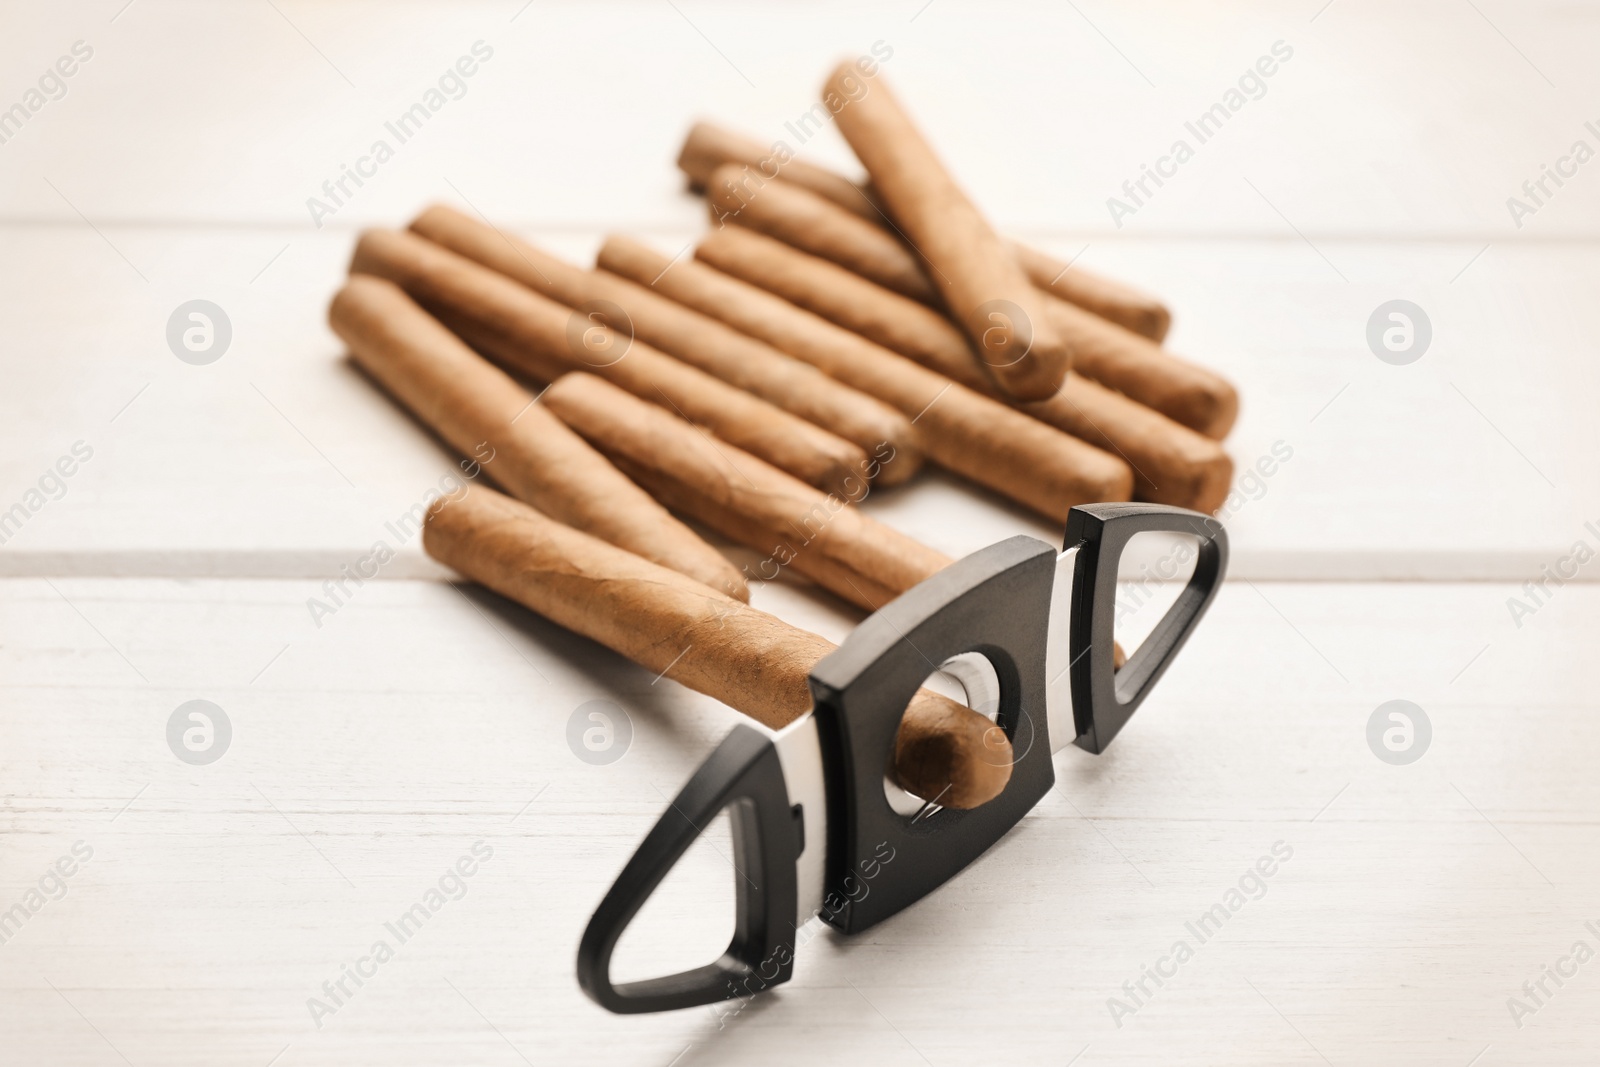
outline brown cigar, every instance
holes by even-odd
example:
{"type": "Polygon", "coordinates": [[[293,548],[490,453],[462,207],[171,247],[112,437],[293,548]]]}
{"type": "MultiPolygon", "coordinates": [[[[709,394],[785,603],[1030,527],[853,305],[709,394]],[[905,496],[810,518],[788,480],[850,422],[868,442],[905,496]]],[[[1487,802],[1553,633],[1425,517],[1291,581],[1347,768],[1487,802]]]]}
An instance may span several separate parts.
{"type": "Polygon", "coordinates": [[[675,518],[504,373],[482,359],[388,281],[365,275],[350,278],[329,307],[329,322],[362,368],[456,451],[473,458],[496,484],[570,525],[745,601],[749,594],[741,574],[728,560],[675,518]]]}
{"type": "MultiPolygon", "coordinates": [[[[860,497],[851,500],[823,494],[752,456],[726,444],[718,445],[678,418],[590,375],[573,372],[557,380],[542,396],[542,402],[665,504],[767,555],[750,576],[760,581],[772,580],[787,565],[855,605],[874,611],[951,563],[950,558],[848,507],[868,493],[866,479],[859,483],[860,497]]],[[[1114,663],[1119,668],[1124,658],[1120,645],[1114,647],[1114,663]]]]}
{"type": "Polygon", "coordinates": [[[591,374],[571,373],[557,380],[541,397],[541,403],[667,506],[765,555],[751,576],[770,581],[786,565],[842,598],[871,612],[949,564],[950,558],[849,507],[869,494],[867,479],[857,478],[851,495],[825,494],[730,444],[720,443],[665,410],[637,399],[591,374]]]}
{"type": "Polygon", "coordinates": [[[440,205],[425,210],[409,229],[443,247],[516,280],[555,301],[591,315],[626,336],[633,336],[861,447],[879,468],[878,485],[891,486],[908,480],[922,464],[921,450],[909,421],[897,411],[738,331],[615,275],[581,269],[459,211],[440,205]]]}
{"type": "Polygon", "coordinates": [[[925,304],[938,306],[939,296],[923,267],[908,247],[888,230],[791,181],[787,168],[783,179],[766,179],[749,167],[728,163],[713,169],[704,186],[712,218],[720,226],[736,224],[776,238],[792,246],[845,267],[879,285],[925,304]]]}
{"type": "Polygon", "coordinates": [[[1038,288],[1055,297],[1160,345],[1170,329],[1171,313],[1164,305],[1126,284],[1078,269],[1049,254],[1017,241],[1009,241],[1010,248],[1024,271],[1038,288]]]}
{"type": "Polygon", "coordinates": [[[643,343],[624,337],[498,273],[410,233],[374,230],[362,234],[350,270],[387,277],[472,343],[517,372],[546,383],[570,369],[591,370],[639,397],[669,408],[809,483],[829,491],[839,490],[862,470],[868,458],[861,448],[643,343]]]}
{"type": "Polygon", "coordinates": [[[1048,300],[1047,313],[1073,345],[1077,368],[1085,375],[1206,436],[1219,441],[1226,437],[1236,421],[1239,403],[1237,391],[1224,379],[1210,370],[1173,355],[1147,339],[1065,301],[1048,300]]]}
{"type": "Polygon", "coordinates": [[[998,386],[1008,397],[1040,401],[1057,393],[1071,364],[1072,350],[1045,309],[1045,301],[1008,248],[946,170],[881,76],[869,80],[855,61],[838,65],[823,86],[823,97],[839,129],[868,170],[880,204],[926,263],[932,280],[953,318],[967,333],[998,386]]]}
{"type": "MultiPolygon", "coordinates": [[[[932,308],[875,284],[839,266],[741,226],[712,231],[697,248],[697,257],[722,271],[763,288],[978,391],[999,394],[960,329],[932,308]]],[[[1232,461],[1215,441],[1074,373],[1056,395],[1045,401],[1017,403],[1018,408],[1048,424],[1123,457],[1133,469],[1135,498],[1210,512],[1225,500],[1232,480],[1232,461]]]]}
{"type": "MultiPolygon", "coordinates": [[[[781,179],[758,184],[748,170],[730,165],[713,171],[707,188],[713,216],[724,223],[734,222],[837,264],[908,297],[926,302],[933,289],[919,260],[892,233],[781,179]]],[[[1152,342],[1080,306],[1046,296],[1047,312],[1074,346],[1074,369],[1193,429],[1219,440],[1227,434],[1237,414],[1238,398],[1233,386],[1214,373],[1171,354],[1152,342]]],[[[1053,262],[1042,253],[1028,251],[1034,263],[1053,262]]],[[[1097,279],[1097,284],[1116,285],[1097,279]]]]}
{"type": "MultiPolygon", "coordinates": [[[[796,159],[782,143],[766,149],[756,140],[701,121],[691,128],[677,163],[695,187],[708,186],[712,172],[721,164],[736,163],[745,173],[743,184],[779,176],[882,229],[886,218],[875,202],[873,192],[836,173],[796,159]]],[[[1160,343],[1170,328],[1171,314],[1161,302],[1131,287],[1075,267],[1068,272],[1064,263],[1019,242],[1010,242],[1021,266],[1037,287],[1160,343]]],[[[938,297],[925,277],[915,291],[897,290],[933,303],[938,297]]],[[[791,242],[816,254],[827,254],[798,242],[791,242]]],[[[911,255],[896,239],[902,256],[911,255]]],[[[877,277],[881,284],[896,287],[888,281],[877,277]]]]}
{"type": "Polygon", "coordinates": [[[754,171],[760,179],[769,180],[781,176],[787,181],[805,188],[880,226],[883,214],[861,186],[837,173],[795,158],[791,150],[781,140],[768,148],[755,139],[705,121],[692,124],[676,162],[694,189],[705,189],[713,171],[722,164],[733,163],[754,171]]]}
{"type": "Polygon", "coordinates": [[[936,462],[1062,523],[1074,504],[1130,499],[1133,473],[1123,461],[1045,425],[765,291],[695,261],[676,262],[637,241],[614,236],[607,239],[598,256],[601,267],[630,278],[746,332],[901,410],[921,429],[928,457],[936,462]]]}
{"type": "MultiPolygon", "coordinates": [[[[793,721],[811,708],[807,674],[834,646],[821,637],[796,628],[684,576],[563,525],[485,487],[475,487],[458,500],[439,500],[428,513],[423,542],[432,557],[533,611],[640,664],[725,703],[775,730],[793,721]]],[[[894,774],[902,788],[952,807],[972,808],[998,795],[1010,777],[1010,743],[989,719],[940,695],[922,689],[908,705],[896,739],[894,774]]]]}

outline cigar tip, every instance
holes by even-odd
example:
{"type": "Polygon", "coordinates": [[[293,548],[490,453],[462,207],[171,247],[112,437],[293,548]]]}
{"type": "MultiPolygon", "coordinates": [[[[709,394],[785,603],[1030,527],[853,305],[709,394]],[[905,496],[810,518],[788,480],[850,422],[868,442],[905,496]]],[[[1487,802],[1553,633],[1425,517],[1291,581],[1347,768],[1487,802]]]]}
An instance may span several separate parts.
{"type": "Polygon", "coordinates": [[[751,169],[730,161],[718,164],[703,178],[704,192],[714,203],[734,198],[741,178],[751,169]]]}
{"type": "Polygon", "coordinates": [[[852,54],[843,56],[836,62],[827,75],[825,85],[831,85],[836,81],[853,73],[864,60],[863,56],[852,54]]]}
{"type": "Polygon", "coordinates": [[[1206,431],[1206,435],[1220,441],[1226,437],[1236,422],[1240,405],[1238,392],[1231,384],[1219,378],[1218,383],[1216,409],[1206,431]]]}
{"type": "Polygon", "coordinates": [[[327,318],[330,326],[339,334],[341,323],[347,323],[354,316],[384,301],[403,295],[397,286],[385,279],[371,274],[354,273],[349,275],[330,300],[327,318]]]}
{"type": "Polygon", "coordinates": [[[443,522],[440,516],[444,513],[445,498],[441,497],[431,503],[425,513],[422,526],[422,544],[425,552],[431,557],[448,565],[452,563],[447,548],[441,539],[447,536],[442,528],[443,522]]]}
{"type": "Polygon", "coordinates": [[[698,148],[701,142],[715,134],[715,128],[709,123],[703,120],[695,120],[690,126],[675,162],[677,167],[687,176],[692,184],[701,180],[698,152],[698,148]]]}
{"type": "Polygon", "coordinates": [[[1015,757],[1010,741],[997,725],[986,730],[975,757],[952,765],[948,793],[943,803],[947,806],[962,809],[975,808],[997,797],[1008,784],[1015,757]]]}
{"type": "Polygon", "coordinates": [[[1143,332],[1158,344],[1162,344],[1169,332],[1172,320],[1171,312],[1165,305],[1154,303],[1142,310],[1139,317],[1143,332]]]}
{"type": "Polygon", "coordinates": [[[345,301],[380,292],[399,292],[398,286],[386,279],[375,275],[365,274],[352,274],[346,278],[334,298],[334,302],[345,301]]]}
{"type": "Polygon", "coordinates": [[[915,439],[915,429],[907,425],[906,432],[897,439],[906,442],[905,447],[896,449],[887,459],[880,459],[876,454],[866,462],[863,472],[876,488],[890,488],[904,484],[920,471],[923,464],[923,454],[913,446],[915,439]]]}
{"type": "Polygon", "coordinates": [[[374,266],[384,260],[383,250],[395,232],[381,228],[367,228],[359,232],[352,253],[348,272],[352,277],[361,274],[371,275],[380,273],[374,266]]]}
{"type": "Polygon", "coordinates": [[[904,720],[896,742],[895,762],[896,776],[904,788],[918,796],[933,799],[944,806],[962,809],[976,808],[999,795],[1008,784],[1016,756],[1004,729],[963,706],[940,700],[933,704],[940,709],[933,717],[913,725],[904,720]]]}
{"type": "Polygon", "coordinates": [[[359,298],[360,286],[353,287],[351,283],[356,281],[356,277],[352,275],[335,293],[329,303],[327,311],[327,323],[337,333],[341,321],[348,312],[352,301],[359,298]]]}
{"type": "Polygon", "coordinates": [[[460,217],[464,214],[451,205],[443,202],[437,202],[428,205],[415,217],[407,228],[414,232],[421,233],[430,227],[431,223],[441,221],[449,221],[460,217]]]}
{"type": "Polygon", "coordinates": [[[1200,467],[1193,500],[1182,505],[1207,514],[1213,514],[1222,506],[1231,490],[1235,467],[1231,457],[1217,444],[1215,454],[1211,460],[1200,467]]]}
{"type": "Polygon", "coordinates": [[[610,271],[636,282],[640,280],[630,273],[629,265],[656,264],[668,258],[649,245],[627,235],[616,233],[606,234],[596,254],[595,264],[598,269],[610,271]]]}

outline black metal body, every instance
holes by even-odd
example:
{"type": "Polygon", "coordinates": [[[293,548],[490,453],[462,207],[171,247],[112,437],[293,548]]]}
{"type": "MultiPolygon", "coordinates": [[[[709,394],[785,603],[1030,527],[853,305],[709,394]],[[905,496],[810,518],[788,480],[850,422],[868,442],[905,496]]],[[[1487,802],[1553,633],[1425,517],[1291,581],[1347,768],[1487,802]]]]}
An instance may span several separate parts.
{"type": "Polygon", "coordinates": [[[845,932],[858,932],[896,913],[964,869],[1024,816],[1055,783],[1045,710],[1045,656],[1055,550],[1039,540],[1020,535],[964,558],[907,592],[863,622],[838,649],[820,661],[809,677],[823,750],[830,811],[850,814],[829,821],[828,886],[843,899],[839,907],[824,910],[823,919],[845,932]],[[943,808],[929,815],[905,816],[890,808],[884,787],[903,710],[929,674],[948,658],[971,651],[986,655],[998,675],[1001,695],[997,722],[1011,740],[1014,760],[1009,781],[1000,796],[972,810],[943,808]],[[845,881],[873,859],[885,842],[895,857],[885,875],[863,886],[865,894],[847,894],[845,881]]]}

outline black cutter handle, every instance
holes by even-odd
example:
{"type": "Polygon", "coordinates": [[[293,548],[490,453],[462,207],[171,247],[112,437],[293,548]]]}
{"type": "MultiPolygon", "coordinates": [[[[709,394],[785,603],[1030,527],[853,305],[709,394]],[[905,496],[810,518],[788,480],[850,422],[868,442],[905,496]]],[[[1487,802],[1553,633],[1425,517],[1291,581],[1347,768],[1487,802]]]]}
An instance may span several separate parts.
{"type": "Polygon", "coordinates": [[[1155,504],[1109,503],[1074,507],[1069,513],[1063,550],[1077,548],[1070,618],[1070,681],[1078,746],[1096,754],[1101,753],[1139,707],[1185,643],[1219,591],[1227,565],[1229,540],[1219,520],[1193,511],[1155,504]],[[1198,540],[1198,557],[1190,581],[1158,625],[1119,670],[1113,664],[1118,565],[1129,540],[1141,532],[1192,533],[1198,540]]]}
{"type": "Polygon", "coordinates": [[[797,902],[796,865],[801,847],[798,824],[790,808],[780,759],[771,742],[760,732],[740,724],[730,733],[683,788],[632,857],[592,917],[580,943],[577,966],[579,984],[592,1000],[614,1013],[637,1013],[670,1010],[747,996],[788,980],[793,969],[793,941],[797,902]],[[735,933],[725,953],[713,963],[669,976],[618,985],[609,977],[612,953],[625,928],[693,842],[725,807],[732,822],[736,894],[735,933]]]}

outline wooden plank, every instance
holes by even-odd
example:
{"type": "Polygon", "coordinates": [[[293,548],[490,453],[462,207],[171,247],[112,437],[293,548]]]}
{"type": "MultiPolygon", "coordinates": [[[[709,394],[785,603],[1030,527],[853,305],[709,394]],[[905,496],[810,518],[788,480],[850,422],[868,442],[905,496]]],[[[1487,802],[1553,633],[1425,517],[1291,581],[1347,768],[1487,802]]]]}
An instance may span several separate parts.
{"type": "Polygon", "coordinates": [[[834,131],[796,136],[824,73],[842,50],[892,49],[886,70],[962,178],[1002,225],[1071,234],[1436,235],[1502,240],[1600,234],[1600,196],[1588,167],[1559,189],[1548,183],[1535,217],[1519,229],[1505,202],[1582,139],[1600,147],[1583,104],[1600,87],[1584,46],[1596,16],[1584,6],[1432,1],[1397,6],[1352,3],[1152,5],[1134,11],[1101,1],[1054,9],[1012,4],[788,12],[699,4],[616,3],[575,7],[504,2],[396,7],[359,2],[197,5],[170,0],[101,3],[17,14],[0,56],[13,78],[6,107],[78,39],[95,49],[62,98],[44,104],[0,154],[0,199],[11,219],[244,222],[311,228],[308,200],[384,138],[396,152],[323,223],[344,226],[391,219],[456,186],[466,197],[506,205],[514,221],[543,228],[691,225],[700,213],[680,197],[671,161],[689,120],[710,113],[827,162],[849,159],[834,131]],[[494,55],[404,143],[385,130],[480,39],[494,55]],[[1168,154],[1181,138],[1195,151],[1160,188],[1149,184],[1119,231],[1106,202],[1168,154]],[[1291,53],[1267,80],[1227,97],[1278,41],[1291,53]],[[1226,118],[1204,142],[1185,127],[1219,103],[1226,118]],[[610,60],[598,63],[588,45],[604,39],[610,60]]]}
{"type": "MultiPolygon", "coordinates": [[[[384,577],[434,575],[403,517],[454,472],[453,461],[344,359],[322,316],[345,270],[350,234],[112,227],[98,234],[82,226],[7,228],[0,236],[15,253],[0,264],[0,295],[12,344],[6,354],[11,389],[0,395],[0,513],[19,503],[38,505],[0,547],[0,572],[52,574],[327,577],[381,540],[400,553],[384,577]],[[230,350],[207,367],[185,364],[169,349],[164,330],[176,307],[199,296],[221,306],[233,324],[230,350]],[[80,441],[94,453],[61,487],[38,480],[80,441]]],[[[1324,248],[1348,281],[1305,246],[1271,241],[1093,243],[1096,264],[1149,282],[1177,308],[1172,348],[1217,367],[1242,386],[1244,412],[1228,446],[1240,469],[1240,494],[1225,507],[1239,577],[1350,579],[1392,578],[1525,580],[1562,557],[1600,515],[1600,441],[1586,413],[1600,403],[1600,380],[1588,352],[1600,315],[1585,293],[1600,276],[1600,245],[1536,248],[1342,242],[1324,248]],[[1375,307],[1398,296],[1417,302],[1432,319],[1433,346],[1409,367],[1384,364],[1367,348],[1366,324],[1375,307]]],[[[1054,540],[1060,533],[996,498],[933,472],[912,486],[868,497],[866,510],[949,553],[964,554],[1019,531],[1054,540]]],[[[599,233],[555,237],[532,230],[531,238],[586,263],[599,233]]],[[[661,248],[681,248],[693,233],[660,238],[661,248]]]]}
{"type": "MultiPolygon", "coordinates": [[[[886,1061],[1057,1063],[1154,1063],[1469,1062],[1580,1062],[1595,1043],[1600,990],[1585,966],[1517,1028],[1506,1001],[1581,938],[1593,948],[1594,818],[1600,795],[1587,755],[1600,742],[1585,679],[1572,667],[1596,639],[1597,589],[1565,588],[1519,629],[1507,618],[1505,585],[1232,584],[1157,693],[1103,758],[1071,750],[1056,758],[1059,787],[988,857],[918,906],[858,938],[819,934],[802,947],[794,983],[725,1020],[700,1011],[623,1019],[589,1005],[572,979],[574,945],[592,906],[682,779],[734,719],[732,713],[494,600],[425,581],[372,583],[316,630],[303,603],[320,591],[308,582],[16,579],[0,582],[0,679],[6,701],[0,771],[7,783],[0,881],[9,908],[81,839],[94,853],[0,948],[0,1040],[23,1063],[268,1063],[532,1061],[824,1063],[856,1049],[886,1061]],[[494,853],[395,955],[316,1028],[306,1001],[353,963],[478,840],[494,853]],[[1367,749],[1366,722],[1378,704],[1399,697],[1423,705],[1434,727],[1431,749],[1411,766],[1386,766],[1367,749]],[[234,730],[227,754],[207,767],[181,763],[166,746],[165,725],[179,703],[201,697],[224,707],[234,730]],[[624,707],[635,731],[624,758],[606,767],[580,762],[564,742],[569,715],[594,698],[624,707]],[[1204,945],[1187,929],[1280,841],[1293,852],[1204,945]],[[1195,953],[1117,1025],[1107,1004],[1183,938],[1195,953]],[[1005,1026],[975,1022],[973,990],[1004,990],[1005,1026]]],[[[687,865],[656,949],[710,944],[729,894],[726,861],[705,849],[687,865]]],[[[798,619],[807,609],[780,596],[766,605],[798,619]]]]}

